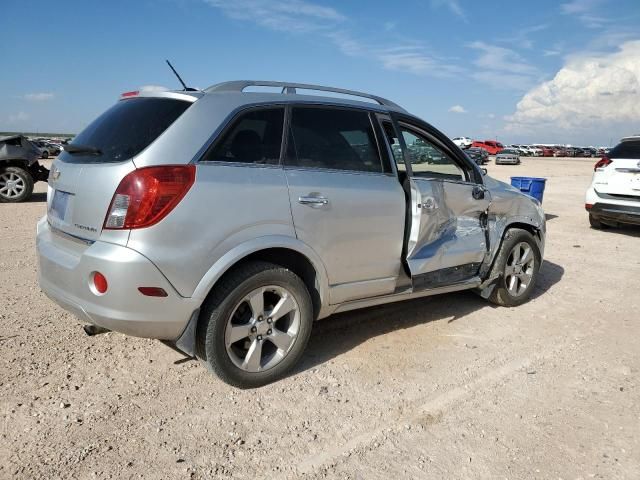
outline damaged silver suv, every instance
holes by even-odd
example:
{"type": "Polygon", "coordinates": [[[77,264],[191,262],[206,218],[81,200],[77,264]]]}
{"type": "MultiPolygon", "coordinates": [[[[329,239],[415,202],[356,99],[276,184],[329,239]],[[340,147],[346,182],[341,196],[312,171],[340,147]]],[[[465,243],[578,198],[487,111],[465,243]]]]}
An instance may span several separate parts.
{"type": "Polygon", "coordinates": [[[314,321],[338,312],[472,288],[493,303],[513,307],[530,298],[542,260],[545,236],[545,217],[539,202],[489,177],[442,133],[389,100],[359,92],[312,85],[272,82],[236,81],[219,84],[202,91],[129,92],[78,135],[53,163],[49,184],[46,215],[37,226],[40,288],[52,299],[98,331],[110,330],[163,340],[187,354],[197,356],[224,381],[240,387],[255,387],[279,379],[302,357],[314,321]]]}

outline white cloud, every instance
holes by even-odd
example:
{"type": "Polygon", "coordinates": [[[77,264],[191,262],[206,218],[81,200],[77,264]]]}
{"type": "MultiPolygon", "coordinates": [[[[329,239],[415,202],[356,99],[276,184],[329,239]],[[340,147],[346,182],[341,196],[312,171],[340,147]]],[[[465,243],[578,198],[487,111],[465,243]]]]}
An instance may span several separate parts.
{"type": "Polygon", "coordinates": [[[467,46],[480,52],[476,60],[473,62],[479,69],[471,75],[474,79],[490,85],[496,88],[504,88],[516,90],[525,90],[533,85],[534,79],[540,75],[539,70],[525,61],[518,53],[513,50],[479,41],[477,41],[467,45],[467,46]]]}
{"type": "Polygon", "coordinates": [[[463,106],[459,105],[454,105],[448,109],[449,112],[458,113],[467,113],[466,109],[463,106]]]}
{"type": "MultiPolygon", "coordinates": [[[[385,69],[405,72],[417,75],[444,77],[462,73],[463,69],[454,65],[447,59],[437,57],[423,45],[408,42],[393,48],[380,47],[385,43],[382,39],[378,45],[369,42],[365,42],[353,37],[343,26],[348,20],[345,15],[333,8],[302,0],[203,0],[208,4],[219,9],[228,17],[251,22],[268,29],[297,34],[311,34],[329,40],[343,55],[366,58],[378,62],[385,69]]],[[[382,26],[385,31],[393,31],[396,27],[395,21],[388,21],[382,26]]]]}
{"type": "Polygon", "coordinates": [[[307,32],[325,29],[345,20],[347,18],[333,8],[319,5],[314,3],[300,0],[205,0],[208,4],[221,10],[225,15],[238,20],[248,20],[267,28],[278,31],[299,32],[307,32]]]}
{"type": "Polygon", "coordinates": [[[561,4],[561,10],[564,14],[575,17],[588,28],[599,28],[610,22],[608,19],[598,15],[594,12],[603,2],[603,0],[573,0],[569,2],[561,4]]]}
{"type": "Polygon", "coordinates": [[[459,67],[427,53],[424,48],[412,46],[385,49],[377,52],[376,55],[385,69],[402,71],[418,75],[426,75],[436,77],[448,77],[462,73],[463,70],[459,67]]]}
{"type": "Polygon", "coordinates": [[[507,131],[516,132],[552,132],[560,130],[573,134],[590,135],[613,135],[617,137],[636,131],[640,116],[640,40],[625,42],[617,52],[605,54],[592,54],[572,57],[553,79],[542,83],[526,93],[517,105],[516,112],[507,118],[507,131]]]}
{"type": "Polygon", "coordinates": [[[28,93],[23,96],[24,99],[28,101],[35,102],[39,102],[52,100],[55,96],[53,93],[45,92],[40,92],[38,93],[28,93]]]}
{"type": "Polygon", "coordinates": [[[431,0],[431,4],[432,8],[439,8],[443,6],[449,9],[452,13],[460,18],[465,21],[467,21],[467,17],[465,12],[462,8],[457,0],[431,0]]]}

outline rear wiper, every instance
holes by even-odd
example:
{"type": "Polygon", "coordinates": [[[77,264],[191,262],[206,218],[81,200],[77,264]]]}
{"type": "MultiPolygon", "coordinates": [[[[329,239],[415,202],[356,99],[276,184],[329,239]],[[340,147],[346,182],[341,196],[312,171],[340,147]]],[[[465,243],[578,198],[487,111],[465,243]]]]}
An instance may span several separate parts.
{"type": "Polygon", "coordinates": [[[68,144],[64,146],[64,151],[70,154],[86,154],[98,156],[102,155],[102,151],[95,147],[85,145],[75,144],[68,144]]]}

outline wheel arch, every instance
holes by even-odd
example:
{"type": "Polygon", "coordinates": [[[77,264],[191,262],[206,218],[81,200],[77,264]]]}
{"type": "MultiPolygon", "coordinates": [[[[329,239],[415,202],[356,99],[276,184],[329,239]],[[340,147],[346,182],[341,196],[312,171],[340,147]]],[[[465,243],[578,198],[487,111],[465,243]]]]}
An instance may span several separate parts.
{"type": "Polygon", "coordinates": [[[27,160],[21,159],[8,159],[0,161],[0,170],[9,167],[17,167],[23,169],[31,174],[27,160]]]}
{"type": "Polygon", "coordinates": [[[520,229],[531,233],[538,246],[542,257],[544,254],[544,231],[543,226],[519,219],[515,219],[505,225],[500,233],[499,241],[490,249],[490,255],[482,266],[480,272],[480,276],[484,282],[478,288],[483,291],[482,296],[486,298],[484,294],[486,287],[491,286],[497,277],[494,271],[494,266],[503,243],[509,230],[514,229],[520,229]]]}
{"type": "Polygon", "coordinates": [[[216,262],[205,274],[193,293],[192,297],[203,303],[219,281],[233,270],[249,262],[256,261],[265,261],[285,267],[298,275],[306,285],[312,298],[314,310],[314,318],[320,318],[324,315],[323,308],[328,302],[328,279],[324,265],[315,252],[308,246],[295,238],[276,236],[272,237],[262,237],[251,240],[235,247],[216,262]]]}

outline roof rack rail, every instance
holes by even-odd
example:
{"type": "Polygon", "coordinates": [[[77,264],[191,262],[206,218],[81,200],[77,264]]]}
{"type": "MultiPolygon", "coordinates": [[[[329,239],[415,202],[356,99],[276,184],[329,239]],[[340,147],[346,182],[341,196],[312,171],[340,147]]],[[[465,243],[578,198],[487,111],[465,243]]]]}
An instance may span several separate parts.
{"type": "Polygon", "coordinates": [[[309,84],[296,83],[272,81],[240,80],[236,81],[230,81],[216,84],[205,89],[206,92],[241,92],[246,88],[251,86],[282,87],[282,94],[295,94],[297,89],[323,91],[359,97],[366,98],[376,101],[380,105],[396,108],[404,111],[404,109],[395,103],[387,99],[377,96],[357,91],[331,87],[309,84]]]}

